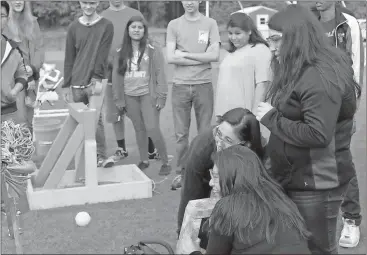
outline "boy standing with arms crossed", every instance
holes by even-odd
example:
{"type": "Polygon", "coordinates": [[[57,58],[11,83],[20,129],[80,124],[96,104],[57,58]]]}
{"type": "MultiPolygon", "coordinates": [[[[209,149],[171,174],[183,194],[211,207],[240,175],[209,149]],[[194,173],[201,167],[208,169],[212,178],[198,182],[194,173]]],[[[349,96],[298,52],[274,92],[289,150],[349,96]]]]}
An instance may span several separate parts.
{"type": "Polygon", "coordinates": [[[172,92],[172,101],[174,125],[176,138],[177,163],[178,173],[181,173],[184,167],[184,156],[188,149],[189,143],[189,131],[191,119],[191,109],[194,107],[197,122],[198,134],[210,127],[212,119],[214,99],[212,82],[211,63],[219,60],[220,40],[219,30],[216,21],[203,15],[199,11],[199,5],[202,1],[182,1],[183,6],[185,11],[184,15],[169,22],[167,29],[167,57],[168,63],[175,65],[172,92]]]}
{"type": "MultiPolygon", "coordinates": [[[[87,1],[80,1],[81,8],[83,12],[83,16],[71,23],[68,29],[67,33],[65,53],[64,72],[64,81],[63,88],[71,88],[64,96],[67,101],[70,92],[74,102],[82,102],[87,105],[93,93],[95,85],[107,76],[107,60],[111,45],[114,33],[113,24],[108,20],[98,15],[96,11],[99,1],[85,0],[87,1]]],[[[99,118],[96,132],[97,154],[97,167],[110,167],[114,165],[114,161],[106,156],[106,143],[104,131],[104,126],[101,112],[99,118]]]]}

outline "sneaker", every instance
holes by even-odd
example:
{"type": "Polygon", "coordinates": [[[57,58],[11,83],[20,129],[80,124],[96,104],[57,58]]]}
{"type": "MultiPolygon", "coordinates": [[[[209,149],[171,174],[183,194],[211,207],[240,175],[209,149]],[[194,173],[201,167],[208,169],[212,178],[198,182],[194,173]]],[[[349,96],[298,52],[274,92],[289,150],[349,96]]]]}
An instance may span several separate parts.
{"type": "Polygon", "coordinates": [[[339,245],[344,248],[353,248],[357,246],[359,242],[360,238],[360,227],[355,224],[355,220],[347,219],[343,219],[343,228],[341,234],[340,240],[339,241],[339,245]]]}
{"type": "Polygon", "coordinates": [[[158,152],[157,153],[157,149],[155,149],[153,153],[149,153],[148,151],[148,154],[149,160],[160,160],[160,156],[158,152]]]}
{"type": "Polygon", "coordinates": [[[106,168],[112,167],[115,163],[115,161],[111,158],[106,158],[108,159],[98,156],[97,159],[97,167],[101,167],[106,168]]]}
{"type": "Polygon", "coordinates": [[[116,151],[112,157],[112,159],[116,162],[117,162],[127,157],[128,156],[128,152],[122,148],[120,147],[118,147],[116,151]]]}
{"type": "Polygon", "coordinates": [[[165,176],[170,174],[172,169],[170,165],[168,164],[163,164],[161,167],[159,174],[161,176],[165,176]]]}
{"type": "Polygon", "coordinates": [[[172,182],[171,186],[171,190],[176,190],[182,187],[181,180],[182,182],[182,175],[179,175],[175,177],[172,182]]]}
{"type": "Polygon", "coordinates": [[[138,163],[138,168],[143,171],[149,167],[149,162],[146,162],[142,161],[138,163]]]}

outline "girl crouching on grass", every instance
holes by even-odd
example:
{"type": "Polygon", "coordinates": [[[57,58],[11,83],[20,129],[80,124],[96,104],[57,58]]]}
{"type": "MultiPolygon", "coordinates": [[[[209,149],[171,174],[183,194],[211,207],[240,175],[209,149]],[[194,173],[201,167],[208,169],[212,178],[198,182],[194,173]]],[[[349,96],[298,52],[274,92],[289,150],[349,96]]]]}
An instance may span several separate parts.
{"type": "Polygon", "coordinates": [[[159,119],[161,110],[165,105],[168,89],[164,68],[165,63],[163,53],[159,47],[151,45],[148,41],[148,29],[145,20],[139,16],[134,16],[128,21],[125,33],[126,35],[123,40],[121,49],[118,49],[114,58],[112,85],[114,100],[119,111],[126,114],[131,120],[135,130],[137,143],[139,148],[141,162],[139,162],[138,167],[143,170],[149,167],[148,154],[148,135],[152,140],[157,149],[163,163],[159,173],[161,175],[168,175],[171,171],[171,167],[168,163],[168,158],[166,145],[160,128],[159,119]]]}
{"type": "Polygon", "coordinates": [[[307,230],[305,223],[295,204],[284,192],[280,185],[269,176],[260,159],[253,151],[245,146],[235,145],[215,153],[213,158],[214,166],[212,171],[210,185],[219,192],[222,197],[215,206],[209,220],[209,240],[206,249],[206,254],[311,254],[306,244],[310,234],[307,230]]]}

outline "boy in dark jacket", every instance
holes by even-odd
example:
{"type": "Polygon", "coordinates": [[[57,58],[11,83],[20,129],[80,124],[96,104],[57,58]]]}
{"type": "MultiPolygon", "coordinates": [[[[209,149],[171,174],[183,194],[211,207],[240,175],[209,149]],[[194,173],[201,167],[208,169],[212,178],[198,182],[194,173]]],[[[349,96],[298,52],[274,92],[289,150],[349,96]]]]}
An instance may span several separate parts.
{"type": "MultiPolygon", "coordinates": [[[[351,58],[352,65],[356,82],[362,87],[363,82],[364,62],[364,51],[363,40],[358,22],[351,11],[332,1],[317,1],[315,6],[312,11],[316,14],[323,26],[326,32],[326,34],[330,39],[330,43],[348,53],[351,58]]],[[[359,199],[359,188],[356,174],[350,181],[348,189],[341,207],[343,214],[343,219],[344,225],[339,242],[340,247],[355,247],[358,245],[360,237],[360,231],[359,226],[361,223],[361,209],[359,199]]],[[[360,99],[357,99],[357,108],[359,105],[360,99]]],[[[355,120],[354,122],[353,132],[355,132],[355,120]]]]}

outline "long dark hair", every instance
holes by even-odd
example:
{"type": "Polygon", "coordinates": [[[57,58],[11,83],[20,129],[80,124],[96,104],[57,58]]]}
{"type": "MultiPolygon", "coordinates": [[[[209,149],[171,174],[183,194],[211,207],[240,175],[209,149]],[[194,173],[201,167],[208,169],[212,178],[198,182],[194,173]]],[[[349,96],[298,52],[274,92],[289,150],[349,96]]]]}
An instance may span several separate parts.
{"type": "Polygon", "coordinates": [[[148,27],[146,22],[144,18],[140,16],[133,16],[128,22],[126,26],[125,33],[122,44],[120,52],[119,61],[119,67],[118,71],[120,75],[124,76],[127,70],[131,71],[131,67],[130,63],[133,56],[133,52],[131,38],[129,35],[129,26],[134,22],[140,22],[143,24],[144,28],[144,35],[140,41],[139,48],[139,56],[137,64],[139,70],[140,66],[141,60],[144,54],[146,47],[148,43],[148,27]]]}
{"type": "Polygon", "coordinates": [[[321,24],[310,10],[300,5],[289,5],[283,10],[278,12],[271,17],[268,24],[269,28],[277,31],[282,32],[282,43],[279,50],[279,67],[274,76],[274,79],[267,93],[266,100],[271,100],[273,105],[277,105],[281,100],[286,98],[291,92],[300,77],[308,66],[312,66],[318,69],[323,79],[322,84],[328,92],[328,86],[338,86],[343,91],[345,87],[353,88],[358,98],[361,96],[361,88],[355,81],[353,75],[353,70],[351,66],[350,59],[342,50],[338,49],[330,44],[325,34],[321,24]],[[324,74],[325,68],[332,70],[336,82],[324,74]],[[283,91],[281,98],[279,91],[283,91]]]}
{"type": "Polygon", "coordinates": [[[265,234],[266,238],[269,243],[274,242],[274,238],[277,232],[281,227],[289,229],[297,229],[301,237],[305,238],[309,237],[309,233],[306,228],[304,221],[296,206],[292,201],[284,192],[281,186],[269,176],[261,161],[254,152],[247,148],[242,146],[237,145],[225,149],[216,153],[213,158],[214,162],[218,169],[220,190],[222,197],[215,206],[210,219],[210,228],[221,235],[228,236],[235,235],[240,241],[248,243],[251,232],[255,229],[265,234]]]}
{"type": "Polygon", "coordinates": [[[260,125],[255,116],[250,110],[243,108],[235,108],[228,111],[222,116],[220,118],[220,123],[224,121],[230,124],[235,130],[236,136],[237,134],[238,139],[246,143],[250,149],[254,151],[261,159],[263,159],[264,153],[264,149],[261,142],[261,138],[260,125]]]}
{"type": "MultiPolygon", "coordinates": [[[[263,44],[269,47],[269,44],[263,38],[254,23],[252,19],[247,14],[238,12],[231,15],[230,14],[230,19],[227,25],[227,28],[232,27],[237,27],[246,32],[250,32],[251,30],[251,34],[249,40],[249,44],[253,44],[252,48],[253,47],[257,44],[263,44]]],[[[229,39],[229,52],[233,52],[237,49],[229,39]]]]}

